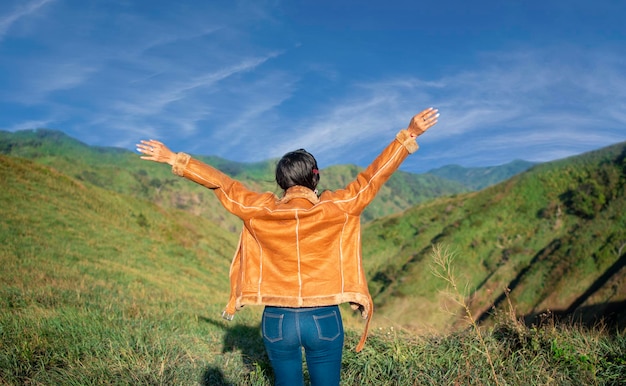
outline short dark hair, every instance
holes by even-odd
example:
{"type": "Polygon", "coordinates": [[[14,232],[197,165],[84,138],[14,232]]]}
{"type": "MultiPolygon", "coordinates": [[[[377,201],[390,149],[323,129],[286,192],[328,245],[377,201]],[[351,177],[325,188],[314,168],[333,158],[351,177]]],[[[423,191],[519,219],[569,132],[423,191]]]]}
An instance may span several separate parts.
{"type": "Polygon", "coordinates": [[[300,149],[286,154],[281,158],[276,167],[276,182],[285,191],[289,188],[296,185],[306,187],[312,190],[315,190],[319,181],[319,173],[317,163],[314,157],[304,149],[300,149]]]}

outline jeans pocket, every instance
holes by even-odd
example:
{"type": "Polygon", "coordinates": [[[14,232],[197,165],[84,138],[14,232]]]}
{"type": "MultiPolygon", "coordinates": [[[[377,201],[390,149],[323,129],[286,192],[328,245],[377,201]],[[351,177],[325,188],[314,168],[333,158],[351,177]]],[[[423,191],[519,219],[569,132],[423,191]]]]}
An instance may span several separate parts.
{"type": "Polygon", "coordinates": [[[320,340],[332,341],[338,338],[341,334],[341,328],[339,319],[336,310],[329,313],[322,315],[313,315],[314,320],[318,331],[318,336],[320,340]]]}
{"type": "Polygon", "coordinates": [[[263,316],[263,326],[262,328],[264,337],[268,342],[273,343],[277,342],[283,339],[283,324],[284,314],[274,314],[265,312],[263,316]]]}

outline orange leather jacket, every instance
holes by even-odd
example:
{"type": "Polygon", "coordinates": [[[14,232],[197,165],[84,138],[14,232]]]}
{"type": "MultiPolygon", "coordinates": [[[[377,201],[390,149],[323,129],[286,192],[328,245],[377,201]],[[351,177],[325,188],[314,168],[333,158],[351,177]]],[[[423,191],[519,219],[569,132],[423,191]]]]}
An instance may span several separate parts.
{"type": "Polygon", "coordinates": [[[373,311],[373,302],[369,292],[361,260],[360,215],[382,186],[410,153],[418,149],[417,143],[407,130],[402,130],[371,164],[343,189],[323,192],[319,197],[310,189],[300,186],[290,187],[281,198],[270,192],[264,193],[253,192],[218,170],[195,159],[184,153],[178,153],[173,167],[174,173],[213,190],[225,208],[244,222],[238,246],[230,268],[231,295],[223,315],[229,320],[245,305],[267,305],[287,307],[309,307],[333,305],[349,302],[367,320],[362,338],[356,348],[357,353],[363,348],[373,311]]]}

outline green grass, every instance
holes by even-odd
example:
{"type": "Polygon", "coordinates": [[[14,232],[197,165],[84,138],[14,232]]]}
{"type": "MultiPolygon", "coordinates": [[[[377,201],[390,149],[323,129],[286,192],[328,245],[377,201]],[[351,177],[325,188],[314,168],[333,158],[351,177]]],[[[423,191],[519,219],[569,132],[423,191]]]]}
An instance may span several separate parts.
{"type": "MultiPolygon", "coordinates": [[[[272,385],[273,376],[259,335],[260,308],[252,307],[239,312],[234,322],[225,322],[219,316],[228,296],[227,272],[238,236],[204,217],[168,206],[160,206],[129,193],[111,191],[74,176],[20,158],[0,156],[0,327],[0,385],[38,385],[143,384],[272,385]]],[[[562,228],[554,229],[554,216],[543,214],[528,219],[500,209],[511,208],[517,197],[538,201],[525,204],[529,212],[542,212],[556,196],[527,194],[516,190],[533,184],[504,184],[489,190],[488,194],[477,193],[435,200],[401,215],[374,222],[368,232],[380,225],[380,232],[365,233],[363,248],[384,261],[378,267],[390,266],[389,275],[401,273],[415,281],[392,282],[391,291],[409,316],[421,311],[419,319],[450,320],[446,304],[471,311],[455,315],[455,330],[409,330],[411,323],[395,319],[386,307],[377,308],[370,337],[362,353],[354,353],[363,326],[348,308],[343,311],[347,332],[342,375],[344,385],[445,385],[462,384],[515,385],[576,384],[621,385],[626,378],[626,339],[623,331],[600,325],[593,327],[558,322],[550,313],[529,327],[517,319],[519,299],[544,296],[546,278],[557,276],[565,268],[585,288],[589,270],[600,271],[615,260],[615,245],[622,245],[625,227],[620,197],[615,195],[594,219],[583,219],[585,227],[566,228],[580,220],[573,212],[563,216],[562,228]],[[477,325],[474,305],[464,289],[473,288],[481,273],[495,267],[505,283],[532,259],[524,260],[525,248],[557,237],[573,253],[590,255],[581,263],[562,250],[555,260],[541,259],[525,277],[525,291],[511,292],[503,307],[498,307],[491,324],[477,325]],[[430,271],[432,240],[442,240],[456,249],[458,257],[450,265],[462,291],[456,299],[438,293],[446,285],[430,271]],[[435,296],[437,300],[427,312],[418,308],[435,296]],[[511,254],[507,264],[497,264],[506,249],[511,254]],[[387,254],[408,255],[408,260],[389,259],[387,254]],[[534,279],[544,287],[531,286],[534,279]],[[554,269],[554,261],[564,262],[554,269]]],[[[578,186],[564,175],[577,179],[587,171],[580,167],[556,174],[548,180],[565,190],[578,186]]],[[[523,178],[542,178],[545,174],[529,175],[523,178]]]]}
{"type": "MultiPolygon", "coordinates": [[[[273,376],[259,336],[258,315],[244,312],[233,325],[218,319],[193,315],[193,306],[181,303],[174,306],[146,307],[112,295],[82,299],[70,294],[52,293],[35,295],[4,289],[0,327],[0,380],[5,384],[146,384],[271,385],[273,376]]],[[[591,330],[575,326],[557,325],[548,320],[540,326],[529,328],[506,317],[484,332],[480,341],[474,330],[468,329],[452,334],[432,334],[420,336],[392,328],[380,328],[372,332],[365,348],[360,354],[352,350],[359,338],[358,331],[348,330],[343,360],[342,385],[453,385],[460,384],[515,385],[575,384],[620,385],[626,375],[626,336],[599,329],[591,330]],[[485,352],[491,353],[496,376],[491,370],[485,352]]]]}
{"type": "Polygon", "coordinates": [[[390,328],[378,330],[369,340],[363,352],[358,354],[347,351],[344,355],[344,368],[343,383],[347,385],[461,385],[470,384],[493,385],[544,385],[548,384],[565,385],[575,384],[586,385],[618,385],[626,379],[626,338],[622,335],[613,335],[601,330],[589,330],[574,326],[557,325],[548,323],[540,327],[528,328],[513,320],[501,320],[493,327],[483,332],[483,340],[478,339],[475,330],[469,329],[446,335],[430,335],[416,336],[404,331],[398,331],[390,328]],[[486,353],[490,353],[495,373],[492,369],[486,353]]]}
{"type": "MultiPolygon", "coordinates": [[[[3,285],[0,300],[0,383],[9,385],[40,384],[94,385],[98,384],[149,385],[195,384],[208,385],[272,385],[273,374],[264,350],[259,330],[260,316],[257,309],[243,310],[231,324],[220,320],[218,306],[196,304],[188,294],[180,293],[171,298],[166,294],[147,294],[143,285],[125,286],[113,279],[108,284],[89,290],[89,284],[64,289],[56,283],[29,282],[27,286],[3,285]]],[[[447,385],[470,384],[495,385],[542,385],[551,384],[620,385],[626,378],[626,335],[601,328],[590,329],[575,325],[559,324],[547,315],[539,325],[528,327],[514,318],[514,312],[497,314],[497,323],[487,329],[468,322],[467,326],[454,333],[417,335],[409,331],[392,327],[379,327],[372,332],[362,353],[352,351],[358,341],[360,332],[353,327],[347,330],[342,373],[342,385],[447,385]]],[[[22,273],[32,270],[30,265],[22,273]]]]}
{"type": "Polygon", "coordinates": [[[0,226],[0,331],[1,338],[0,379],[10,384],[80,384],[103,383],[141,384],[170,383],[169,379],[189,379],[189,369],[204,370],[226,328],[218,316],[227,299],[228,287],[227,276],[236,236],[206,220],[182,211],[162,209],[148,202],[117,194],[84,184],[48,168],[21,159],[0,156],[2,219],[0,226]]]}

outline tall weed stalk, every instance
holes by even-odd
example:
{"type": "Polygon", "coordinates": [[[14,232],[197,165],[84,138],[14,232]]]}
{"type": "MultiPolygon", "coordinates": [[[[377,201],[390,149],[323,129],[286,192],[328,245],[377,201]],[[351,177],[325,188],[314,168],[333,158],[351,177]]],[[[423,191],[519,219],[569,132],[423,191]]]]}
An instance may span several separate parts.
{"type": "Polygon", "coordinates": [[[446,295],[456,304],[464,310],[465,317],[475,332],[481,346],[484,354],[490,366],[492,375],[496,385],[500,385],[496,372],[493,360],[480,328],[477,323],[476,319],[473,315],[469,305],[466,301],[467,296],[466,291],[461,291],[455,275],[453,271],[453,262],[456,254],[440,244],[433,245],[431,270],[435,276],[443,280],[447,285],[446,295]]]}

